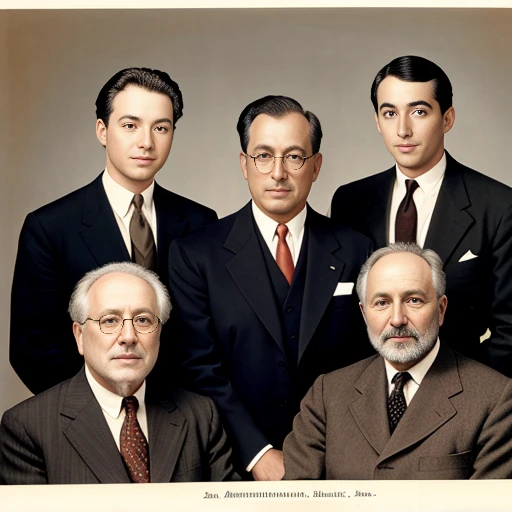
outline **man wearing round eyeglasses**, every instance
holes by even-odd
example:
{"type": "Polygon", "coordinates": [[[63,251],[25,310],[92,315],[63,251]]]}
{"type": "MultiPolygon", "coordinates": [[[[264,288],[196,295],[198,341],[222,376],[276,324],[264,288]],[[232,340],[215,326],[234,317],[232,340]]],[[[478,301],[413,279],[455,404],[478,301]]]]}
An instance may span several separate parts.
{"type": "Polygon", "coordinates": [[[146,378],[155,365],[159,349],[161,325],[167,321],[171,309],[168,293],[156,274],[132,262],[109,264],[87,273],[76,285],[69,304],[69,311],[79,352],[84,357],[85,365],[74,377],[17,405],[4,414],[0,428],[0,484],[69,484],[229,480],[238,477],[234,472],[230,459],[231,451],[216,408],[210,399],[179,389],[156,389],[150,382],[146,387],[146,378]]]}
{"type": "Polygon", "coordinates": [[[367,238],[317,213],[306,204],[311,187],[318,177],[322,162],[320,147],[322,132],[319,119],[293,99],[282,96],[267,96],[248,105],[240,116],[237,127],[241,143],[240,164],[253,199],[239,211],[192,235],[176,241],[170,248],[170,288],[180,325],[175,337],[181,347],[186,380],[193,389],[214,399],[224,417],[240,473],[258,480],[279,480],[284,473],[281,447],[301,400],[318,375],[361,359],[371,350],[363,324],[358,317],[358,302],[353,290],[356,277],[372,246],[367,238]]]}

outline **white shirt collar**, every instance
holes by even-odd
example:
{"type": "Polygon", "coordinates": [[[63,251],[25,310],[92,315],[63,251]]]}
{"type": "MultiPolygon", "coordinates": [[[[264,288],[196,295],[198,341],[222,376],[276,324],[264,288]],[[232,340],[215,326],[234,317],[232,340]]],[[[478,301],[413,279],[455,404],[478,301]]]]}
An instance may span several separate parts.
{"type": "MultiPolygon", "coordinates": [[[[108,390],[98,383],[89,370],[87,364],[85,364],[85,372],[87,380],[96,399],[104,412],[105,412],[113,418],[118,418],[121,412],[123,397],[120,396],[108,390]]],[[[146,382],[144,381],[138,390],[133,396],[135,396],[140,404],[144,404],[145,396],[146,382]]]]}
{"type": "MultiPolygon", "coordinates": [[[[419,386],[436,358],[440,347],[440,342],[438,337],[437,340],[431,351],[419,362],[408,370],[407,371],[415,382],[419,386]]],[[[394,376],[398,372],[388,361],[384,359],[388,383],[388,389],[392,389],[392,380],[394,376]]]]}
{"type": "MultiPolygon", "coordinates": [[[[129,212],[134,195],[134,193],[128,190],[115,181],[106,168],[102,178],[104,188],[109,202],[112,208],[120,218],[124,218],[129,212]]],[[[142,192],[142,196],[144,197],[143,210],[151,211],[153,203],[153,195],[155,183],[154,181],[142,192]]]]}
{"type": "MultiPolygon", "coordinates": [[[[279,223],[269,217],[258,207],[254,201],[252,201],[252,210],[255,221],[267,245],[270,246],[274,237],[276,234],[276,229],[279,223]]],[[[299,239],[304,227],[307,214],[307,207],[305,206],[297,215],[288,222],[286,224],[292,237],[295,241],[299,239]]]]}
{"type": "MultiPolygon", "coordinates": [[[[442,157],[436,165],[428,171],[415,179],[422,191],[427,195],[443,177],[446,169],[446,153],[444,152],[442,157]]],[[[396,164],[396,175],[397,185],[405,190],[405,180],[412,179],[407,176],[399,169],[398,164],[396,164]]]]}

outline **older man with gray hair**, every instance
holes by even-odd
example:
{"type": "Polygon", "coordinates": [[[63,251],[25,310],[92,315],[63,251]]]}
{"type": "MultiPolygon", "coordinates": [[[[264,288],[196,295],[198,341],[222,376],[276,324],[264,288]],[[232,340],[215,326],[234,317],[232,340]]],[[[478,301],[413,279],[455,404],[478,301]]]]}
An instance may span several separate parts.
{"type": "Polygon", "coordinates": [[[169,317],[171,306],[167,291],[155,273],[133,263],[110,263],[88,273],[76,284],[68,307],[79,352],[84,358],[84,367],[75,377],[19,404],[4,414],[0,428],[0,483],[15,484],[143,483],[152,482],[227,480],[236,477],[231,464],[231,452],[215,406],[211,400],[183,390],[146,390],[146,378],[155,364],[158,355],[161,327],[169,317]]]}
{"type": "Polygon", "coordinates": [[[292,432],[284,442],[285,479],[445,479],[512,478],[512,381],[495,371],[449,349],[450,340],[439,341],[438,332],[443,321],[448,301],[445,295],[445,277],[439,255],[414,244],[396,243],[375,251],[361,269],[356,286],[370,341],[379,354],[348,367],[319,377],[303,400],[300,413],[295,418],[292,432]]]}

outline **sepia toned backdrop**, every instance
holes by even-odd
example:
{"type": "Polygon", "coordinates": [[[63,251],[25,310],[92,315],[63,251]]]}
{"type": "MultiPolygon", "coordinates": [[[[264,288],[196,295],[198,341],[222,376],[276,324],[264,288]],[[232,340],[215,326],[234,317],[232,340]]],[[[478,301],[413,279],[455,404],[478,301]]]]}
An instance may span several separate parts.
{"type": "Polygon", "coordinates": [[[456,159],[512,186],[509,158],[512,111],[510,98],[512,35],[512,11],[499,9],[251,9],[205,10],[170,10],[0,11],[0,108],[2,198],[0,202],[0,330],[0,413],[30,395],[9,365],[8,352],[10,289],[19,233],[26,213],[93,180],[104,167],[104,150],[95,138],[95,98],[104,82],[122,67],[143,66],[165,70],[179,83],[184,95],[184,116],[178,123],[170,158],[156,178],[161,185],[216,209],[222,217],[245,205],[250,196],[237,162],[240,149],[235,126],[240,112],[252,100],[271,93],[292,96],[320,117],[324,133],[322,152],[324,156],[323,170],[310,195],[310,205],[325,214],[333,193],[339,185],[390,167],[393,163],[376,130],[369,95],[371,81],[382,66],[399,55],[416,54],[433,60],[446,71],[454,87],[455,127],[447,136],[447,147],[456,159]]]}

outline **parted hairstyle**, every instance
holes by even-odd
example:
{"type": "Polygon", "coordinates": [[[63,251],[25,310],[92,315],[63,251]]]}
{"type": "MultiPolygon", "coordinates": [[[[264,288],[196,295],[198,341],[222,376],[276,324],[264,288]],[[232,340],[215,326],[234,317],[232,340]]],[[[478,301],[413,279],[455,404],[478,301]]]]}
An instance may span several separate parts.
{"type": "Polygon", "coordinates": [[[452,106],[452,101],[453,95],[451,82],[443,70],[437,65],[428,59],[418,56],[401,56],[393,60],[382,68],[377,74],[372,84],[371,91],[371,99],[376,113],[378,112],[377,91],[380,84],[386,77],[392,76],[404,81],[411,82],[426,82],[433,81],[434,89],[434,97],[440,106],[442,115],[452,106]]]}
{"type": "Polygon", "coordinates": [[[363,305],[365,302],[367,277],[370,271],[377,261],[383,257],[395,253],[409,253],[420,257],[428,264],[432,272],[433,285],[436,291],[436,295],[438,300],[445,294],[446,284],[446,279],[441,258],[432,250],[428,249],[424,249],[413,243],[397,242],[377,250],[371,254],[362,267],[358,276],[356,286],[356,290],[360,301],[363,305]]]}
{"type": "Polygon", "coordinates": [[[147,282],[155,292],[158,310],[158,316],[163,324],[168,320],[171,309],[171,305],[168,291],[158,278],[157,274],[137,264],[130,262],[113,262],[86,273],[76,285],[70,299],[68,311],[73,321],[81,324],[84,323],[88,315],[88,293],[93,284],[100,278],[106,275],[113,274],[127,274],[135,276],[147,282]]]}
{"type": "Polygon", "coordinates": [[[113,103],[115,96],[129,86],[134,86],[143,88],[149,91],[167,95],[171,99],[173,107],[173,127],[175,128],[178,120],[183,114],[183,100],[181,91],[177,83],[173,81],[167,73],[159,70],[146,68],[136,68],[134,67],[121,70],[108,80],[101,90],[96,100],[96,118],[102,120],[104,124],[108,127],[109,119],[113,109],[113,103]]]}
{"type": "Polygon", "coordinates": [[[299,102],[289,97],[281,96],[269,95],[255,101],[246,106],[240,115],[237,125],[237,130],[240,138],[241,148],[246,154],[249,141],[249,130],[252,123],[257,116],[261,114],[265,114],[274,118],[281,118],[292,113],[298,113],[304,116],[308,120],[310,127],[310,137],[313,154],[319,153],[322,136],[322,131],[320,122],[316,115],[309,111],[305,111],[299,102]]]}

